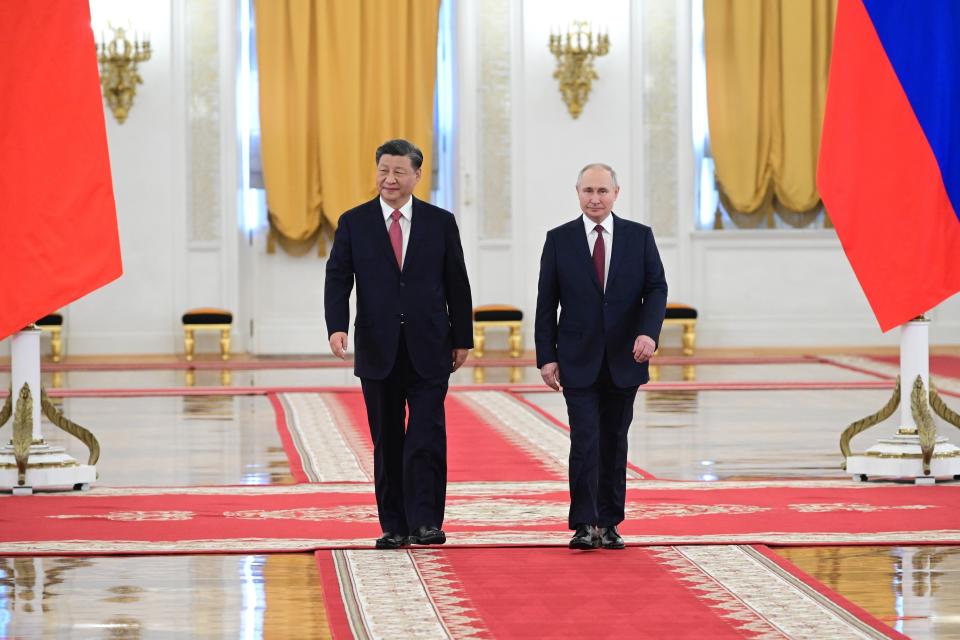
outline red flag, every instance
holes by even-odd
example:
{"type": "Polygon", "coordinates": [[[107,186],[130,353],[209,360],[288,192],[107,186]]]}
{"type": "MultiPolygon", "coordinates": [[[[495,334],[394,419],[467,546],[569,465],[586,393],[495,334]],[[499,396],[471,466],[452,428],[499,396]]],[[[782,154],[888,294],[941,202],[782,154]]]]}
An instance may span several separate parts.
{"type": "Polygon", "coordinates": [[[118,233],[95,46],[87,3],[76,0],[0,0],[0,339],[121,276],[122,270],[118,233]]]}
{"type": "Polygon", "coordinates": [[[960,129],[956,124],[960,100],[960,49],[957,45],[960,7],[954,0],[841,0],[838,9],[818,169],[818,188],[850,262],[883,332],[926,312],[960,290],[960,129]]]}

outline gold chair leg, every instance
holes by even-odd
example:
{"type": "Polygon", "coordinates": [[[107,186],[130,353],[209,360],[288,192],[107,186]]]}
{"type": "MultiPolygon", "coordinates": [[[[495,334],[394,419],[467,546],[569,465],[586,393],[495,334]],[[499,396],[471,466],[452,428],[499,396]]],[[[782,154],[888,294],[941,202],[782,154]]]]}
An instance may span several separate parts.
{"type": "Polygon", "coordinates": [[[521,328],[519,325],[509,327],[509,346],[510,350],[509,353],[511,357],[516,358],[520,357],[522,350],[522,335],[521,328]]]}
{"type": "Polygon", "coordinates": [[[484,367],[474,366],[473,369],[473,375],[474,383],[479,384],[484,383],[485,379],[485,372],[484,367]]]}
{"type": "Polygon", "coordinates": [[[473,356],[477,358],[482,358],[484,354],[485,337],[484,332],[484,327],[475,325],[474,326],[474,343],[473,356]]]}
{"type": "Polygon", "coordinates": [[[682,343],[683,347],[682,352],[685,356],[694,356],[696,335],[695,330],[695,323],[690,322],[683,325],[682,337],[682,343]]]}
{"type": "Polygon", "coordinates": [[[51,336],[51,343],[52,361],[56,363],[61,362],[62,349],[61,328],[52,329],[51,336]]]}
{"type": "Polygon", "coordinates": [[[520,367],[510,367],[510,373],[509,380],[511,384],[517,384],[521,382],[522,376],[522,371],[520,367]]]}
{"type": "Polygon", "coordinates": [[[184,329],[184,344],[186,359],[188,361],[193,361],[195,343],[194,332],[192,329],[184,329]]]}
{"type": "Polygon", "coordinates": [[[230,329],[222,329],[221,332],[220,342],[221,354],[221,358],[224,360],[228,360],[230,356],[230,329]]]}
{"type": "Polygon", "coordinates": [[[650,364],[649,367],[649,381],[654,382],[659,381],[660,377],[660,373],[659,366],[650,364]]]}

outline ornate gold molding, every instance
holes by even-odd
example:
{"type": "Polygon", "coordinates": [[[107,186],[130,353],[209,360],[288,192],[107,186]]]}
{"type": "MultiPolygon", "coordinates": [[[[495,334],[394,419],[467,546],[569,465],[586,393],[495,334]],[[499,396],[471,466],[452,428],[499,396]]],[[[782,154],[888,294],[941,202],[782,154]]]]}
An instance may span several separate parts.
{"type": "Polygon", "coordinates": [[[101,39],[97,44],[97,50],[103,93],[109,107],[119,123],[125,122],[136,95],[136,84],[142,84],[142,79],[138,72],[138,64],[150,59],[152,53],[148,34],[138,36],[135,31],[133,41],[127,40],[125,28],[109,26],[113,33],[113,38],[108,41],[102,33],[101,39]]]}
{"type": "Polygon", "coordinates": [[[559,82],[559,87],[565,103],[571,116],[575,119],[579,117],[592,89],[592,81],[600,78],[593,67],[594,58],[608,54],[609,48],[609,37],[608,33],[593,32],[587,21],[574,21],[568,28],[566,33],[551,33],[549,41],[549,50],[557,58],[557,68],[553,75],[559,82]]]}

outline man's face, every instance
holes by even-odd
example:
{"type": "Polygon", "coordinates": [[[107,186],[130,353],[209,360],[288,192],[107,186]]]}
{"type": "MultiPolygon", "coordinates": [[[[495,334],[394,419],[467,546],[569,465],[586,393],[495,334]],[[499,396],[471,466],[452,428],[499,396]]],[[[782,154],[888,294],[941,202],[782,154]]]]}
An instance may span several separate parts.
{"type": "Polygon", "coordinates": [[[400,156],[383,154],[380,158],[377,169],[377,188],[383,200],[395,208],[403,206],[408,200],[421,177],[421,171],[413,168],[411,160],[408,156],[400,156]]]}
{"type": "Polygon", "coordinates": [[[581,209],[593,223],[601,223],[610,213],[619,193],[619,187],[614,185],[612,177],[609,172],[602,168],[590,168],[583,173],[577,186],[577,192],[579,197],[581,209]]]}

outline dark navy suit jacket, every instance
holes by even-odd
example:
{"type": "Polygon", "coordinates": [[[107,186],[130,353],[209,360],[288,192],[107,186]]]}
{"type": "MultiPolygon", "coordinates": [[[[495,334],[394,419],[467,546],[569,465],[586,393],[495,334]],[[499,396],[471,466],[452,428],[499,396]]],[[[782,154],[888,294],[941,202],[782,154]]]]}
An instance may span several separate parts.
{"type": "Polygon", "coordinates": [[[357,304],[355,327],[355,374],[360,378],[383,379],[389,375],[395,362],[402,322],[411,361],[420,377],[429,378],[450,375],[453,348],[473,348],[471,292],[455,217],[449,212],[418,199],[413,199],[410,235],[402,271],[397,266],[378,197],[344,213],[340,218],[326,269],[325,312],[328,335],[340,331],[347,332],[349,323],[349,296],[356,280],[357,304]]]}
{"type": "Polygon", "coordinates": [[[614,385],[627,389],[649,381],[648,363],[635,363],[632,353],[637,335],[646,335],[658,342],[666,307],[667,285],[661,260],[650,227],[614,216],[613,245],[605,293],[601,288],[594,267],[582,217],[548,231],[541,260],[535,327],[537,367],[558,361],[561,384],[572,388],[588,387],[596,382],[605,353],[614,385]],[[557,317],[558,304],[561,308],[559,323],[557,317]]]}

